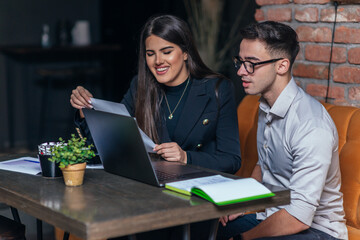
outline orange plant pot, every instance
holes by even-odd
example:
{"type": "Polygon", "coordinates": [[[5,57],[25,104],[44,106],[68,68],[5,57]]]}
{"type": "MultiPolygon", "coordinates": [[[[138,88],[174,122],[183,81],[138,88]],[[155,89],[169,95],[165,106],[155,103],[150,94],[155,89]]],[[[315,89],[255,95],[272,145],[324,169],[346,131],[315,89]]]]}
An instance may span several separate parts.
{"type": "Polygon", "coordinates": [[[69,165],[64,168],[62,168],[62,170],[64,181],[66,186],[78,186],[83,184],[84,175],[86,166],[86,162],[78,164],[70,165],[69,165]]]}

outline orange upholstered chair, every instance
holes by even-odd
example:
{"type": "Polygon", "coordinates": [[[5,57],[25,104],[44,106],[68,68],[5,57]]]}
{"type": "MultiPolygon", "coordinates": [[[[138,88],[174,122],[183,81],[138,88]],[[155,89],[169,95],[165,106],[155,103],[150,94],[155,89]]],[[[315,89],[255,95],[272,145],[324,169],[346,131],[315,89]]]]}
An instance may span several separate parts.
{"type": "MultiPolygon", "coordinates": [[[[324,103],[324,105],[333,119],[337,128],[339,136],[339,143],[340,165],[342,177],[342,185],[341,190],[344,196],[344,205],[346,222],[350,240],[360,239],[360,109],[355,107],[345,106],[337,106],[330,104],[324,103]]],[[[242,168],[235,174],[244,177],[249,177],[258,159],[257,152],[256,142],[257,120],[258,116],[259,96],[253,96],[247,95],[239,105],[237,110],[241,149],[242,159],[242,168]]]]}

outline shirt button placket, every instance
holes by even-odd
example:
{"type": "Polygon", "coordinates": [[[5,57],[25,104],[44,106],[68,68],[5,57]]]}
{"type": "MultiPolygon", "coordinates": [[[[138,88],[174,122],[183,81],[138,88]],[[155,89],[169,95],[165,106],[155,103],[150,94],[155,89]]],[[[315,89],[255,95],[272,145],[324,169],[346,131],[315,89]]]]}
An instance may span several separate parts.
{"type": "Polygon", "coordinates": [[[270,137],[270,133],[271,127],[270,129],[271,123],[269,118],[270,118],[269,114],[268,113],[267,117],[266,117],[268,121],[267,120],[266,125],[264,131],[264,141],[265,139],[263,147],[266,155],[265,154],[266,158],[266,161],[268,164],[269,160],[269,153],[268,144],[270,137]]]}

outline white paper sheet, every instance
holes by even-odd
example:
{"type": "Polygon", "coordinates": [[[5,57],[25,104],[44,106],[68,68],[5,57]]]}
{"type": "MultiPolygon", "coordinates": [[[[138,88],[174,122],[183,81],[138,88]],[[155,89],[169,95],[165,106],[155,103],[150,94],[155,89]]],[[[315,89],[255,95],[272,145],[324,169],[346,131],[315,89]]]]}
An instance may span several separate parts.
{"type": "Polygon", "coordinates": [[[168,183],[165,184],[167,185],[175,188],[184,190],[190,193],[192,187],[209,184],[213,184],[228,181],[234,181],[233,179],[221,176],[222,175],[212,175],[214,176],[210,176],[197,178],[187,180],[179,181],[168,183]]]}
{"type": "MultiPolygon", "coordinates": [[[[124,104],[109,101],[93,98],[91,98],[91,103],[95,110],[97,110],[112,113],[126,116],[130,116],[130,115],[126,108],[124,104]]],[[[139,128],[140,133],[146,148],[147,152],[151,152],[154,153],[153,148],[155,147],[155,143],[139,128]]]]}
{"type": "Polygon", "coordinates": [[[0,162],[0,169],[5,170],[23,173],[34,175],[40,174],[41,172],[40,162],[39,162],[38,158],[30,157],[23,157],[21,158],[13,159],[5,161],[0,162]]]}
{"type": "Polygon", "coordinates": [[[103,165],[101,164],[87,164],[86,167],[86,169],[104,169],[103,165]]]}
{"type": "Polygon", "coordinates": [[[112,113],[126,116],[130,116],[130,115],[126,108],[124,104],[108,101],[100,99],[92,98],[91,99],[91,103],[95,110],[97,110],[112,113]]]}
{"type": "Polygon", "coordinates": [[[231,200],[253,197],[259,196],[267,194],[271,194],[271,191],[262,184],[256,180],[252,178],[245,178],[239,179],[233,181],[221,182],[213,184],[209,184],[200,186],[197,187],[204,191],[215,203],[219,203],[231,200]]]}

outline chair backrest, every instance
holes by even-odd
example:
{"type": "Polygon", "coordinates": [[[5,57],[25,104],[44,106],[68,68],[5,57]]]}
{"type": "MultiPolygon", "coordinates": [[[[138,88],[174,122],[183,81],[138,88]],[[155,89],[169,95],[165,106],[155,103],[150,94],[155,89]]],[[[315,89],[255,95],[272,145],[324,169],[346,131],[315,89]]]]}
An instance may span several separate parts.
{"type": "Polygon", "coordinates": [[[237,109],[239,132],[241,151],[242,165],[236,174],[237,175],[243,177],[250,177],[251,174],[256,164],[258,159],[256,138],[257,130],[258,111],[259,101],[259,96],[248,95],[243,98],[237,109]]]}
{"type": "MultiPolygon", "coordinates": [[[[360,109],[355,107],[347,106],[337,106],[323,102],[323,104],[333,119],[337,128],[339,137],[339,148],[340,164],[342,179],[342,185],[341,190],[344,195],[344,206],[347,225],[360,230],[360,109]]],[[[242,168],[235,174],[244,177],[249,177],[258,159],[256,143],[256,137],[259,102],[258,103],[259,96],[254,96],[248,95],[242,100],[237,109],[239,129],[241,149],[242,159],[242,168]]]]}
{"type": "Polygon", "coordinates": [[[328,111],[336,125],[339,137],[339,148],[340,164],[342,183],[341,190],[344,195],[344,206],[347,225],[360,229],[360,109],[358,108],[347,106],[337,106],[325,103],[323,104],[328,111]]]}

